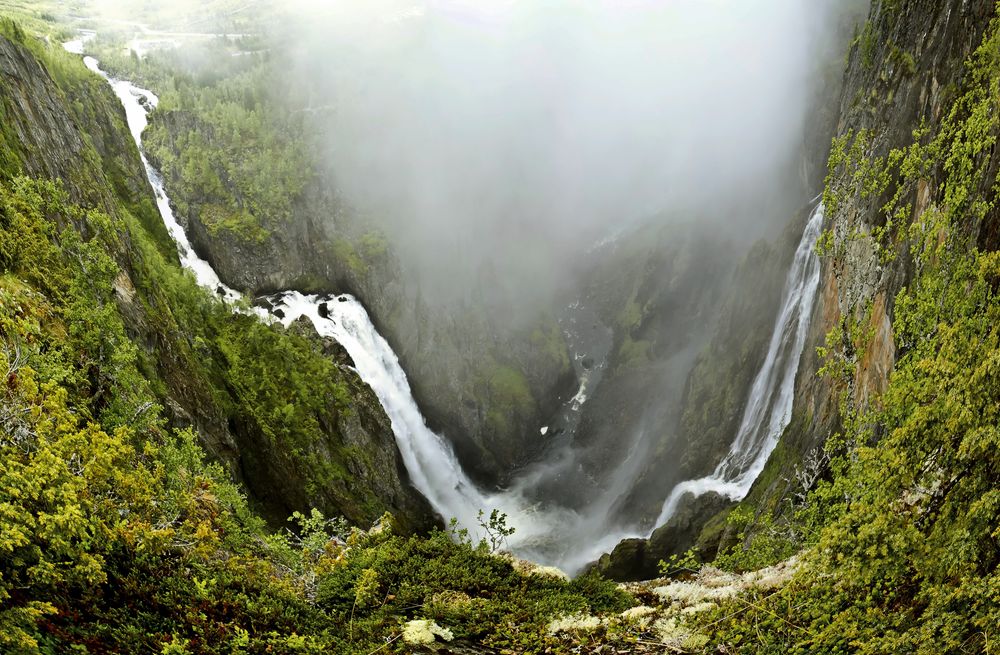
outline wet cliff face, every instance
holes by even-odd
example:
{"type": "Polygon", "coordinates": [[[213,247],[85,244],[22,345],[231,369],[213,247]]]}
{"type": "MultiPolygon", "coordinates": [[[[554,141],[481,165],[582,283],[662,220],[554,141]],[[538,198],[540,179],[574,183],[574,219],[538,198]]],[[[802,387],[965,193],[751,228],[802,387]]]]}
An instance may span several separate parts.
{"type": "Polygon", "coordinates": [[[776,242],[758,241],[731,274],[721,277],[716,310],[710,317],[714,330],[704,329],[710,340],[702,347],[704,336],[691,342],[697,344],[694,360],[682,374],[683,387],[677,390],[675,412],[659,425],[651,437],[650,449],[630,491],[619,499],[615,511],[637,522],[645,531],[657,528],[649,539],[626,539],[594,565],[603,574],[622,581],[655,578],[659,561],[684,552],[698,541],[703,528],[713,517],[724,516],[733,503],[713,493],[682,502],[675,516],[664,526],[651,525],[672,488],[680,482],[710,474],[727,453],[742,418],[748,392],[766,354],[791,257],[800,238],[805,214],[791,223],[776,242]]]}
{"type": "MultiPolygon", "coordinates": [[[[913,2],[875,2],[866,21],[860,26],[848,57],[826,184],[826,230],[817,248],[821,256],[820,288],[812,314],[809,334],[798,371],[792,420],[743,504],[758,512],[779,511],[803,461],[822,448],[828,438],[842,429],[842,410],[865,410],[885,390],[899,351],[892,329],[895,297],[913,278],[915,267],[908,241],[898,230],[940,202],[941,171],[930,171],[915,183],[893,184],[899,171],[889,164],[891,153],[915,142],[928,144],[963,83],[964,63],[980,42],[996,7],[991,2],[961,1],[913,2]]],[[[703,518],[705,525],[696,541],[704,553],[711,557],[720,542],[733,539],[724,526],[725,509],[719,515],[703,518]]],[[[685,538],[676,538],[664,552],[682,552],[685,538]]]]}
{"type": "MultiPolygon", "coordinates": [[[[672,446],[676,446],[677,426],[685,380],[719,315],[725,288],[731,280],[733,261],[744,246],[709,234],[698,221],[676,224],[656,216],[590,253],[577,296],[580,302],[596,311],[596,320],[611,333],[611,348],[605,359],[592,364],[601,368],[600,381],[585,388],[586,400],[579,409],[579,426],[572,442],[580,468],[579,477],[590,482],[590,486],[580,485],[588,498],[628,494],[644,471],[677,472],[676,461],[669,461],[672,446]]],[[[611,515],[623,527],[641,518],[648,506],[629,498],[607,498],[615,507],[611,515]]]]}
{"type": "MultiPolygon", "coordinates": [[[[677,483],[709,474],[726,455],[742,418],[749,390],[766,354],[788,269],[806,218],[804,211],[782,233],[774,242],[764,240],[757,242],[739,265],[725,280],[725,289],[720,295],[718,312],[713,318],[710,341],[699,350],[678,396],[679,410],[674,422],[664,428],[644,469],[623,505],[648,521],[658,514],[663,500],[677,483]]],[[[657,526],[644,524],[649,530],[657,526]]]]}
{"type": "MultiPolygon", "coordinates": [[[[247,346],[240,336],[250,318],[231,315],[230,309],[209,301],[179,271],[176,250],[157,211],[136,146],[126,126],[123,108],[106,82],[85,68],[78,57],[64,52],[60,46],[18,30],[0,39],[0,184],[7,184],[15,174],[60,181],[71,202],[85,209],[98,208],[126,227],[104,246],[118,269],[114,287],[114,311],[137,348],[140,372],[153,388],[169,427],[194,427],[205,450],[242,483],[261,511],[281,526],[290,512],[311,507],[361,523],[371,523],[387,510],[399,516],[403,527],[417,529],[433,525],[436,520],[425,500],[410,486],[397,449],[389,421],[373,393],[335,349],[299,332],[261,327],[259,345],[295,353],[295,360],[329,371],[331,378],[310,381],[311,395],[329,400],[312,404],[308,421],[317,428],[298,454],[269,432],[270,420],[248,401],[254,377],[236,373],[247,346]],[[335,388],[349,398],[349,410],[336,400],[335,388]]],[[[104,244],[83,219],[78,223],[55,225],[56,230],[76,229],[84,240],[104,244]]],[[[305,402],[294,389],[287,389],[285,402],[305,402]]],[[[279,379],[292,379],[293,371],[275,371],[279,379]]]]}
{"type": "MultiPolygon", "coordinates": [[[[728,452],[742,417],[750,387],[764,360],[791,260],[811,207],[805,206],[795,215],[779,219],[787,226],[775,237],[755,243],[747,252],[741,250],[735,270],[719,286],[716,309],[703,333],[678,393],[676,414],[656,428],[646,465],[639,472],[633,489],[619,500],[617,511],[639,520],[644,531],[656,529],[650,539],[627,539],[595,565],[599,570],[621,579],[638,579],[655,575],[658,561],[697,545],[702,555],[711,558],[725,534],[725,517],[733,503],[713,494],[681,500],[676,516],[663,526],[651,525],[665,498],[677,483],[710,474],[728,452]]],[[[803,136],[802,159],[803,200],[821,189],[830,140],[840,118],[839,105],[843,63],[841,59],[832,69],[816,71],[823,90],[816,94],[809,129],[803,136]]],[[[764,474],[772,479],[790,473],[799,455],[783,456],[785,442],[764,474]]],[[[842,24],[830,28],[842,32],[843,43],[850,41],[850,32],[864,8],[857,2],[856,13],[845,12],[842,24]]],[[[795,427],[801,431],[803,420],[797,413],[795,427]]]]}
{"type": "MultiPolygon", "coordinates": [[[[988,0],[874,2],[867,22],[861,27],[848,61],[827,188],[827,240],[823,245],[820,289],[796,385],[796,418],[778,447],[791,457],[771,463],[751,497],[779,496],[800,457],[823,444],[840,426],[839,404],[843,397],[851,407],[863,409],[885,389],[898,352],[891,328],[896,294],[912,279],[914,266],[907,241],[900,240],[891,259],[879,254],[889,214],[884,208],[891,198],[889,191],[860,192],[856,177],[868,161],[879,165],[891,150],[904,147],[914,141],[914,131],[924,125],[928,128],[919,140],[926,144],[962,84],[965,61],[980,43],[996,6],[988,0]],[[829,351],[860,365],[849,379],[817,375],[824,362],[816,349],[829,346],[829,351]]],[[[898,202],[916,217],[938,201],[939,180],[930,177],[904,189],[898,202]]]]}

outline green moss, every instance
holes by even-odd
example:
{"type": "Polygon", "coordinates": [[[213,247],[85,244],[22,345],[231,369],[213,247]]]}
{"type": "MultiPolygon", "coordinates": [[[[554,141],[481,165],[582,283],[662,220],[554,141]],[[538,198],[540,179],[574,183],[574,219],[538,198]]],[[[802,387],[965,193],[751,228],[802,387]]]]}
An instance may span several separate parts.
{"type": "Polygon", "coordinates": [[[895,65],[898,65],[903,72],[908,76],[912,76],[916,74],[917,69],[915,60],[912,54],[901,49],[893,44],[890,56],[890,62],[895,65]]]}
{"type": "Polygon", "coordinates": [[[235,210],[216,204],[207,204],[200,207],[200,217],[211,235],[217,236],[221,233],[228,233],[245,242],[260,244],[265,243],[270,236],[271,232],[263,227],[254,215],[244,210],[235,210]]]}
{"type": "Polygon", "coordinates": [[[489,391],[493,400],[503,406],[511,409],[524,408],[534,403],[528,380],[521,371],[508,366],[499,366],[489,378],[489,391]]]}
{"type": "Polygon", "coordinates": [[[388,241],[384,233],[380,231],[368,231],[359,239],[358,249],[363,259],[370,262],[375,261],[385,256],[388,251],[389,246],[388,241]]]}
{"type": "Polygon", "coordinates": [[[363,275],[368,271],[368,266],[349,240],[339,237],[333,239],[329,247],[333,258],[338,261],[346,265],[351,271],[357,275],[363,275]]]}
{"type": "Polygon", "coordinates": [[[0,178],[10,178],[21,172],[20,140],[14,132],[10,122],[6,118],[7,110],[5,97],[0,103],[0,178]]]}
{"type": "Polygon", "coordinates": [[[865,24],[856,42],[861,58],[862,66],[866,69],[871,68],[874,64],[874,59],[875,51],[878,45],[878,41],[873,23],[869,20],[865,24]]]}
{"type": "Polygon", "coordinates": [[[641,324],[644,314],[643,308],[636,300],[631,299],[625,306],[617,318],[617,323],[622,329],[630,330],[637,327],[641,324]]]}
{"type": "Polygon", "coordinates": [[[530,336],[530,340],[535,350],[548,360],[556,362],[559,370],[563,372],[569,372],[571,365],[568,350],[564,335],[557,322],[551,316],[546,316],[540,325],[533,329],[530,336]]]}
{"type": "Polygon", "coordinates": [[[727,508],[709,519],[705,524],[698,536],[695,545],[695,550],[705,556],[710,560],[714,560],[716,555],[723,549],[734,545],[723,541],[731,525],[728,518],[732,508],[727,508]]]}

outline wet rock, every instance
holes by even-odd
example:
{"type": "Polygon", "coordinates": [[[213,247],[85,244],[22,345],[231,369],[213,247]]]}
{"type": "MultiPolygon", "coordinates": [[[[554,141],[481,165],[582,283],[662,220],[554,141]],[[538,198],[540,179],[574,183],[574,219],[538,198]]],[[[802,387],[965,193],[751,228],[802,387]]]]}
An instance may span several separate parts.
{"type": "Polygon", "coordinates": [[[658,563],[674,555],[681,555],[694,546],[705,523],[715,515],[735,503],[715,493],[708,493],[700,496],[687,495],[680,501],[676,513],[666,524],[655,530],[648,539],[628,539],[621,541],[612,552],[604,555],[590,567],[606,577],[619,581],[632,581],[650,579],[659,576],[658,563]]]}

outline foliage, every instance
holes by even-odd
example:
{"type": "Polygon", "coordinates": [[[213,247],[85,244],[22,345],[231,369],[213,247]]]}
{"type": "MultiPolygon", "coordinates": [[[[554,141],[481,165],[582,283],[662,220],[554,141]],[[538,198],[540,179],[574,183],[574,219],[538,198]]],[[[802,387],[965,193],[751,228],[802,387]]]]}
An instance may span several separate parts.
{"type": "Polygon", "coordinates": [[[657,566],[659,574],[664,577],[670,577],[697,572],[700,568],[700,561],[698,555],[697,548],[692,548],[681,554],[673,554],[666,560],[660,560],[657,566]]]}
{"type": "Polygon", "coordinates": [[[385,627],[413,618],[429,619],[452,631],[454,637],[522,652],[543,652],[547,644],[546,627],[553,616],[564,613],[621,611],[632,604],[629,597],[610,583],[586,577],[570,582],[547,576],[526,576],[516,571],[509,560],[491,554],[486,543],[475,546],[467,542],[455,542],[447,532],[436,532],[425,538],[418,537],[402,538],[385,531],[372,534],[355,533],[344,547],[348,556],[341,561],[336,551],[330,557],[341,562],[320,578],[316,604],[348,626],[346,652],[367,652],[382,645],[385,627]]]}
{"type": "MultiPolygon", "coordinates": [[[[500,513],[483,516],[492,544],[457,543],[445,532],[422,537],[394,535],[390,516],[365,532],[315,510],[293,513],[288,531],[271,532],[221,464],[209,462],[199,443],[213,443],[192,429],[170,430],[163,407],[177,398],[262,437],[273,457],[290,461],[314,494],[350,487],[335,425],[354,400],[343,371],[311,339],[235,312],[205,292],[161,248],[149,227],[132,212],[136,199],[95,172],[88,180],[101,209],[75,201],[63,184],[15,175],[0,178],[0,651],[16,655],[61,652],[260,653],[350,653],[401,649],[402,625],[408,620],[434,616],[444,635],[453,632],[528,653],[546,641],[545,627],[557,612],[618,611],[633,601],[609,582],[593,578],[572,581],[517,572],[509,559],[492,554],[512,531],[500,513]]],[[[350,489],[347,496],[335,499],[355,522],[380,513],[365,489],[350,489]]],[[[374,235],[365,242],[368,254],[377,257],[381,242],[374,235]]],[[[87,158],[83,165],[100,166],[101,158],[87,158]]]]}
{"type": "MultiPolygon", "coordinates": [[[[144,145],[164,175],[183,214],[198,217],[213,235],[224,233],[246,243],[261,244],[291,219],[294,203],[301,196],[312,170],[301,117],[282,109],[266,90],[281,88],[280,77],[265,55],[231,56],[228,41],[197,46],[206,50],[200,60],[212,63],[213,69],[202,68],[168,50],[151,53],[144,60],[120,55],[121,43],[97,41],[102,64],[112,71],[151,85],[158,93],[159,103],[144,137],[144,145]]],[[[365,242],[366,248],[379,249],[379,239],[373,234],[365,242]]]]}
{"type": "Polygon", "coordinates": [[[727,517],[727,525],[742,537],[741,541],[719,554],[715,561],[714,565],[726,570],[741,571],[751,571],[774,565],[797,553],[805,545],[802,535],[798,533],[799,526],[787,517],[775,517],[769,512],[763,512],[758,515],[747,505],[739,505],[727,517]]]}
{"type": "MultiPolygon", "coordinates": [[[[193,431],[166,432],[153,385],[144,377],[140,352],[127,335],[119,308],[120,297],[144,290],[128,287],[113,254],[129,221],[74,206],[56,184],[19,178],[0,189],[0,326],[0,568],[0,648],[11,653],[61,652],[74,647],[90,652],[271,653],[369,651],[399,638],[404,621],[427,616],[455,634],[528,652],[546,641],[545,626],[557,613],[624,610],[632,601],[612,584],[589,578],[572,582],[517,572],[507,559],[492,554],[512,532],[503,514],[480,515],[491,541],[474,546],[440,532],[426,537],[395,536],[388,516],[366,533],[314,511],[292,515],[294,530],[270,534],[220,466],[207,463],[193,431]]],[[[161,261],[143,274],[156,276],[173,312],[160,318],[181,323],[200,349],[219,353],[235,407],[285,450],[307,449],[319,430],[316,417],[332,404],[335,411],[347,411],[347,392],[335,384],[317,386],[309,380],[337,378],[329,360],[315,356],[311,342],[215,307],[187,278],[161,261]]],[[[147,244],[141,255],[156,263],[156,250],[147,244]]]]}
{"type": "Polygon", "coordinates": [[[478,521],[484,535],[484,543],[488,543],[489,549],[491,553],[495,553],[499,551],[506,542],[509,537],[515,533],[515,527],[507,525],[507,515],[496,509],[492,509],[488,518],[484,518],[485,514],[483,510],[479,510],[478,515],[478,521]]]}

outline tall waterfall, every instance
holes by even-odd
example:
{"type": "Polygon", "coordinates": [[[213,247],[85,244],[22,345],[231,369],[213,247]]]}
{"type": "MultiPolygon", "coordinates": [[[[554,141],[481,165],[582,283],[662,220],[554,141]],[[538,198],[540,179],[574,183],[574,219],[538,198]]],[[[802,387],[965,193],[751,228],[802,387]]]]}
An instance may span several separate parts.
{"type": "MultiPolygon", "coordinates": [[[[362,380],[374,390],[392,423],[395,440],[413,483],[445,520],[454,518],[475,537],[479,535],[478,511],[497,509],[505,513],[516,532],[507,546],[522,556],[577,570],[629,534],[608,534],[605,519],[613,503],[626,489],[609,489],[587,509],[586,516],[553,503],[542,506],[528,499],[523,490],[531,486],[530,470],[507,491],[483,492],[467,477],[447,440],[429,429],[413,397],[408,380],[389,344],[376,330],[363,306],[350,295],[319,297],[288,291],[270,297],[273,312],[236,304],[242,294],[224,285],[209,263],[198,256],[173,211],[162,178],[143,152],[141,134],[147,125],[148,111],[158,103],[155,93],[107,75],[93,57],[83,57],[88,68],[106,78],[125,108],[128,125],[139,151],[162,218],[176,244],[182,265],[192,271],[198,283],[233,304],[235,311],[252,311],[269,321],[280,321],[285,325],[306,316],[320,334],[334,338],[348,351],[362,380]]],[[[795,256],[765,363],[754,383],[739,432],[731,451],[711,476],[678,484],[664,505],[657,526],[669,519],[683,494],[715,491],[735,499],[744,497],[790,419],[793,386],[819,276],[818,262],[812,250],[824,217],[821,204],[812,214],[795,256]]],[[[67,50],[81,55],[87,36],[64,44],[67,50]]],[[[635,467],[640,454],[632,453],[622,466],[635,467]]]]}
{"type": "Polygon", "coordinates": [[[815,296],[819,283],[819,261],[813,249],[820,233],[824,217],[824,206],[820,202],[811,214],[797,249],[785,283],[780,311],[776,320],[766,357],[753,382],[738,432],[729,452],[709,476],[680,483],[670,492],[654,525],[661,526],[673,516],[681,499],[688,494],[698,496],[712,491],[737,501],[745,497],[754,481],[761,472],[784,430],[791,420],[796,372],[804,346],[815,296]]]}

